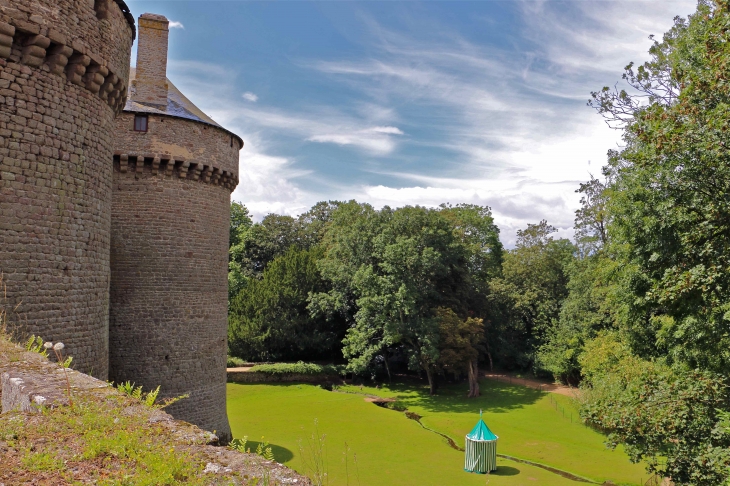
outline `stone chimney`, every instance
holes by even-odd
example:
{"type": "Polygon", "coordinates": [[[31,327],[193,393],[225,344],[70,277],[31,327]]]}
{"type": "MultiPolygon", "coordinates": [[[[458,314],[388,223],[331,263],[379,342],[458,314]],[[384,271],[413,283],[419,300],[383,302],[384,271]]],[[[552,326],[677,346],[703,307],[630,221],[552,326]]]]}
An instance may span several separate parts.
{"type": "Polygon", "coordinates": [[[131,97],[133,101],[150,104],[166,106],[167,102],[168,87],[166,74],[168,49],[169,20],[161,15],[146,13],[139,17],[138,26],[138,47],[136,69],[136,78],[132,85],[131,97]]]}

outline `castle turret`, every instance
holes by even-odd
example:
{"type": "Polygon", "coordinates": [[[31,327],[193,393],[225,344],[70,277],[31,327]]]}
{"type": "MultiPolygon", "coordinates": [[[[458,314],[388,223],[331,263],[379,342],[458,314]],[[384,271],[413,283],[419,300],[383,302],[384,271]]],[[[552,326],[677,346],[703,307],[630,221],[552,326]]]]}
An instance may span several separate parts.
{"type": "Polygon", "coordinates": [[[135,34],[134,20],[123,0],[80,1],[76,0],[0,1],[0,272],[7,287],[6,310],[17,309],[10,317],[10,332],[19,338],[34,334],[48,340],[64,342],[76,368],[103,379],[108,377],[108,308],[112,165],[114,118],[125,104],[131,47],[135,34]]]}
{"type": "Polygon", "coordinates": [[[225,441],[230,438],[226,407],[227,312],[227,281],[230,196],[238,181],[238,156],[244,141],[217,124],[196,107],[165,77],[161,57],[167,48],[167,18],[144,13],[139,20],[140,39],[136,71],[132,69],[129,100],[116,125],[117,142],[114,161],[112,217],[110,340],[110,378],[118,382],[130,380],[148,390],[161,386],[161,396],[170,397],[188,394],[189,398],[177,402],[169,410],[172,415],[215,432],[225,441]],[[164,104],[160,103],[164,87],[164,104]]]}

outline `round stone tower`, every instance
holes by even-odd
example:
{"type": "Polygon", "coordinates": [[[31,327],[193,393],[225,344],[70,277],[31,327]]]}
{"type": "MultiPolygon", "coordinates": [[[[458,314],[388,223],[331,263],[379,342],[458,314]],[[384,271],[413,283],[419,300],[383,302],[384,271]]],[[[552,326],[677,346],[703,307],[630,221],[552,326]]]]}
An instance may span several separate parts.
{"type": "Polygon", "coordinates": [[[230,438],[226,407],[227,310],[227,282],[230,196],[238,181],[238,156],[244,141],[217,124],[185,98],[166,77],[168,22],[164,16],[144,14],[138,20],[139,36],[137,64],[131,75],[129,98],[123,113],[117,119],[113,182],[110,323],[110,379],[119,382],[130,380],[148,390],[161,385],[161,396],[170,397],[188,393],[188,397],[168,409],[173,416],[217,433],[224,442],[230,438]]]}
{"type": "Polygon", "coordinates": [[[0,271],[7,286],[6,308],[15,309],[10,324],[10,332],[21,338],[33,333],[47,340],[63,341],[69,354],[73,356],[75,368],[105,379],[108,372],[108,305],[113,141],[114,119],[125,103],[131,47],[135,34],[134,20],[123,0],[0,0],[0,271]]]}

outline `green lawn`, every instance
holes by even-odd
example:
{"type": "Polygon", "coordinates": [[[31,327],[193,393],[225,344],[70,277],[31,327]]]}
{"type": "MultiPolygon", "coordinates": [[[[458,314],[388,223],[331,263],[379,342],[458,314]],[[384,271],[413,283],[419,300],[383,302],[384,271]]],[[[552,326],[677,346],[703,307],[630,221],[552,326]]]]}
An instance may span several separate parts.
{"type": "Polygon", "coordinates": [[[259,440],[262,435],[272,443],[276,460],[307,474],[306,458],[300,454],[299,442],[306,448],[317,419],[320,434],[326,434],[326,462],[330,485],[500,485],[584,485],[537,467],[500,458],[498,471],[488,476],[463,472],[463,453],[449,447],[445,439],[425,429],[402,413],[385,409],[364,401],[361,392],[404,400],[410,410],[422,416],[422,424],[452,437],[462,448],[465,435],[477,421],[479,409],[483,408],[485,421],[500,438],[497,452],[551,466],[600,483],[609,480],[617,484],[637,484],[647,477],[642,466],[630,464],[624,452],[607,450],[603,444],[603,436],[580,424],[575,411],[566,397],[552,395],[558,402],[558,411],[548,395],[523,387],[486,380],[481,382],[483,397],[466,400],[463,386],[444,386],[436,397],[428,396],[426,388],[417,384],[377,389],[345,386],[342,390],[354,393],[329,392],[315,386],[300,384],[228,384],[228,412],[234,437],[248,435],[250,440],[259,440]],[[345,442],[350,451],[345,462],[345,442]],[[353,453],[357,455],[357,469],[353,464],[353,453]]]}

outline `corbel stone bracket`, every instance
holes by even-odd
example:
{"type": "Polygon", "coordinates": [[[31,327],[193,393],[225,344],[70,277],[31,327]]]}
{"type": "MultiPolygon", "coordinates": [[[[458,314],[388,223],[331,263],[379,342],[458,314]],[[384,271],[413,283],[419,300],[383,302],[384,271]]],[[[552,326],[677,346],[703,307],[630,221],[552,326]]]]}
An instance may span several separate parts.
{"type": "Polygon", "coordinates": [[[101,57],[89,50],[85,43],[78,39],[69,40],[56,30],[18,19],[11,19],[12,23],[0,22],[0,61],[11,60],[39,69],[46,62],[51,73],[66,78],[69,82],[84,88],[100,97],[118,114],[123,110],[127,97],[127,81],[109,70],[101,57]],[[12,58],[14,44],[20,51],[20,58],[12,58]]]}
{"type": "Polygon", "coordinates": [[[15,27],[9,24],[0,22],[0,58],[6,59],[11,56],[14,35],[16,30],[15,27]]]}
{"type": "Polygon", "coordinates": [[[83,79],[86,73],[86,68],[91,64],[91,59],[89,56],[79,53],[74,53],[69,59],[66,71],[67,78],[70,82],[79,86],[86,87],[83,79]]]}
{"type": "Polygon", "coordinates": [[[43,65],[47,52],[47,50],[50,45],[50,39],[44,36],[38,35],[35,35],[28,37],[24,43],[24,47],[22,51],[21,63],[25,64],[32,67],[39,67],[43,65]]]}
{"type": "Polygon", "coordinates": [[[49,51],[49,55],[46,61],[48,64],[51,72],[59,76],[63,76],[69,61],[69,57],[73,56],[73,49],[65,45],[54,45],[49,51]]]}

